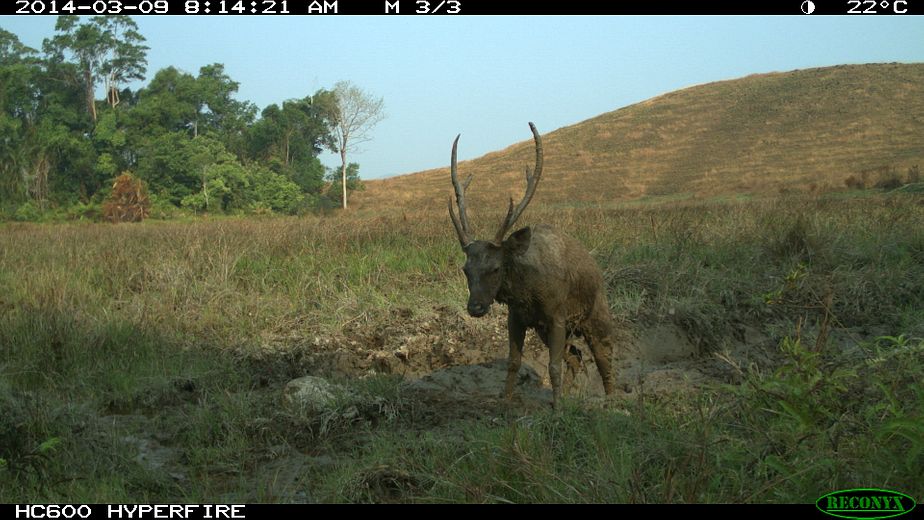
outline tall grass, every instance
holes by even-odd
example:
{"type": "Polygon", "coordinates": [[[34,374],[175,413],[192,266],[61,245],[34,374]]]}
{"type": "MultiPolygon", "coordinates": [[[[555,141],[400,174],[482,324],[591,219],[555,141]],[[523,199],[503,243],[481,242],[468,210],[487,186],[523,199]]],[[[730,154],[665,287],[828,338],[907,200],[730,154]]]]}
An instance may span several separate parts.
{"type": "MultiPolygon", "coordinates": [[[[445,214],[428,212],[332,218],[225,219],[131,225],[6,223],[0,232],[0,500],[137,501],[234,497],[256,500],[290,500],[292,495],[250,494],[251,475],[284,446],[312,456],[330,453],[334,470],[307,470],[305,489],[314,500],[589,501],[804,501],[836,487],[877,484],[920,495],[922,396],[918,366],[924,322],[924,209],[914,193],[856,198],[790,198],[720,201],[673,201],[623,208],[532,208],[523,224],[549,222],[580,238],[603,266],[613,313],[627,329],[674,323],[707,353],[720,353],[747,328],[757,329],[776,346],[764,366],[733,368],[735,385],[665,400],[653,395],[612,409],[573,404],[560,416],[547,413],[489,421],[461,419],[422,430],[414,424],[422,410],[392,383],[369,383],[338,410],[294,415],[278,406],[277,391],[290,371],[260,371],[254,361],[274,355],[287,362],[280,349],[318,337],[340,337],[345,327],[374,327],[399,307],[425,313],[437,306],[461,306],[466,294],[459,250],[445,214]],[[139,459],[139,442],[167,445],[173,457],[158,469],[139,459]]],[[[488,236],[500,216],[478,215],[478,235],[488,236]]]]}

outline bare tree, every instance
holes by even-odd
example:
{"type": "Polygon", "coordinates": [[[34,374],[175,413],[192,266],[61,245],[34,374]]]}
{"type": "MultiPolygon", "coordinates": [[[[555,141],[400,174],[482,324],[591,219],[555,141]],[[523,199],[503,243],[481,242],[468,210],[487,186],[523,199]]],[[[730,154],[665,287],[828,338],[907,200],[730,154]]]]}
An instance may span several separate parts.
{"type": "Polygon", "coordinates": [[[342,161],[341,171],[342,191],[342,208],[347,209],[347,171],[348,163],[347,158],[348,150],[355,151],[358,144],[371,140],[369,132],[373,127],[385,117],[383,99],[373,97],[347,80],[336,83],[333,90],[335,97],[335,109],[331,117],[334,127],[338,150],[342,161]]]}

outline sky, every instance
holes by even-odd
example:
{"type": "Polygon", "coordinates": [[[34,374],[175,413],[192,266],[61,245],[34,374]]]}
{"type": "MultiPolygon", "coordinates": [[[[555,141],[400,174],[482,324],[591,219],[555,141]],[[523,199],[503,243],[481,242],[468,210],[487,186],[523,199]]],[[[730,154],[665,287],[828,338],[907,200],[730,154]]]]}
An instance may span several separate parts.
{"type": "MultiPolygon", "coordinates": [[[[681,88],[760,73],[845,64],[891,62],[924,62],[924,17],[896,16],[651,17],[507,16],[288,16],[134,16],[148,47],[147,81],[160,69],[171,65],[195,75],[201,66],[221,62],[231,78],[241,84],[236,98],[253,102],[261,110],[269,104],[307,96],[345,79],[384,101],[386,118],[371,131],[372,139],[348,159],[359,163],[362,178],[378,178],[448,166],[452,140],[460,132],[459,160],[472,159],[530,138],[527,122],[533,120],[542,134],[681,88]]],[[[0,27],[16,34],[23,43],[39,50],[43,39],[54,35],[55,16],[0,16],[0,27]]],[[[321,159],[327,166],[339,165],[339,156],[325,154],[321,159]]]]}

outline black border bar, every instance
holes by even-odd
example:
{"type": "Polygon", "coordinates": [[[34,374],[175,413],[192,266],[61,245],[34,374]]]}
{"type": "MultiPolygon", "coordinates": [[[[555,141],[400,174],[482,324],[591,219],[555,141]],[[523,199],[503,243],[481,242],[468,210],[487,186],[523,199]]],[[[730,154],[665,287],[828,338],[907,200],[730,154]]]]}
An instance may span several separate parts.
{"type": "Polygon", "coordinates": [[[490,15],[789,15],[808,16],[841,15],[858,17],[876,15],[906,16],[924,13],[924,0],[740,0],[736,1],[658,0],[283,0],[235,0],[3,0],[0,14],[9,15],[109,14],[152,15],[157,14],[215,16],[260,15],[264,16],[371,15],[394,16],[408,15],[425,16],[490,15]],[[71,10],[63,10],[68,4],[71,10]]]}
{"type": "MultiPolygon", "coordinates": [[[[344,514],[337,511],[338,506],[324,504],[302,505],[272,504],[244,504],[232,506],[211,504],[185,505],[92,504],[84,505],[56,505],[0,504],[0,518],[15,520],[255,520],[274,520],[292,515],[296,518],[311,518],[319,514],[344,514]]],[[[736,519],[757,515],[828,520],[832,518],[823,514],[812,504],[733,504],[689,505],[667,504],[640,505],[620,504],[597,504],[590,507],[609,509],[609,514],[634,518],[662,514],[678,517],[703,515],[715,520],[736,519]]],[[[390,504],[393,511],[400,511],[403,516],[432,518],[433,514],[454,506],[449,504],[390,504]]],[[[540,505],[523,504],[505,507],[521,509],[523,513],[540,514],[568,514],[563,505],[548,504],[540,505]]],[[[912,515],[901,517],[902,520],[912,520],[912,515]]],[[[483,505],[471,505],[470,507],[490,507],[483,505]]]]}

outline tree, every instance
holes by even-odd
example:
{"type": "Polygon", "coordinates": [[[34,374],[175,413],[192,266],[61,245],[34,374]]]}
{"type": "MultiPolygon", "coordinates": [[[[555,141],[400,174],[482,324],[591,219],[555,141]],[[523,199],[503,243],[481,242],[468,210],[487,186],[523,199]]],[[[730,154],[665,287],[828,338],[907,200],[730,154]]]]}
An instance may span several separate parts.
{"type": "Polygon", "coordinates": [[[242,154],[244,130],[252,123],[256,114],[256,107],[251,102],[234,100],[233,96],[238,92],[239,83],[233,80],[225,73],[223,64],[215,63],[200,68],[199,74],[196,80],[197,101],[196,130],[194,134],[199,132],[199,120],[205,130],[217,132],[229,150],[237,150],[239,158],[242,154]]]}
{"type": "MultiPolygon", "coordinates": [[[[326,176],[326,180],[332,184],[326,195],[327,199],[342,207],[342,191],[338,185],[341,183],[341,171],[337,168],[330,168],[326,176]]],[[[354,162],[348,163],[346,175],[348,192],[357,191],[363,191],[365,188],[361,181],[359,173],[359,164],[354,162]]]]}
{"type": "Polygon", "coordinates": [[[30,199],[42,209],[53,194],[72,200],[79,196],[85,199],[100,187],[99,179],[94,179],[93,166],[97,161],[92,144],[87,136],[91,133],[81,107],[81,90],[72,82],[64,82],[59,79],[78,77],[77,68],[69,63],[43,60],[36,55],[36,51],[23,45],[15,35],[0,29],[0,197],[14,202],[30,199]]]}
{"type": "Polygon", "coordinates": [[[111,184],[111,178],[100,178],[96,169],[97,155],[92,137],[94,129],[81,102],[84,96],[83,89],[75,83],[60,81],[61,77],[77,77],[77,66],[67,63],[54,63],[45,61],[38,76],[34,80],[38,88],[38,97],[30,149],[32,177],[37,180],[44,176],[44,169],[53,174],[53,178],[48,178],[49,192],[58,203],[74,202],[78,199],[86,202],[100,189],[111,184]]]}
{"type": "Polygon", "coordinates": [[[341,160],[342,208],[347,209],[347,174],[348,167],[347,156],[350,149],[355,150],[357,144],[371,140],[369,133],[373,127],[385,117],[384,110],[384,103],[382,98],[376,99],[348,81],[341,81],[335,84],[333,91],[335,99],[335,105],[331,111],[330,118],[333,123],[333,128],[341,160]]]}
{"type": "Polygon", "coordinates": [[[297,211],[305,196],[298,185],[283,176],[262,167],[255,166],[250,168],[252,182],[251,183],[249,196],[251,209],[266,208],[274,211],[293,214],[297,211]]]}
{"type": "Polygon", "coordinates": [[[55,28],[59,34],[43,42],[43,49],[53,63],[72,62],[78,67],[88,113],[93,123],[97,122],[97,112],[95,104],[95,88],[102,78],[106,88],[107,100],[112,108],[119,103],[118,86],[120,82],[144,78],[147,46],[141,44],[146,40],[137,30],[137,24],[128,16],[97,16],[81,24],[77,15],[63,15],[58,17],[55,28]]]}
{"type": "Polygon", "coordinates": [[[201,134],[212,134],[224,142],[229,149],[233,149],[240,158],[243,154],[244,133],[254,118],[257,109],[250,103],[233,99],[239,84],[226,75],[222,64],[216,63],[201,67],[197,78],[172,66],[159,70],[147,86],[138,91],[134,105],[123,120],[141,140],[163,132],[184,131],[194,138],[201,134]]]}
{"type": "Polygon", "coordinates": [[[23,173],[29,169],[26,165],[30,162],[30,138],[35,119],[37,94],[35,79],[39,71],[32,58],[35,51],[22,44],[16,35],[0,28],[0,137],[0,199],[17,200],[24,198],[28,187],[23,173]]]}
{"type": "Polygon", "coordinates": [[[26,57],[34,55],[36,51],[29,47],[24,45],[15,34],[0,28],[0,64],[6,65],[7,64],[20,62],[26,57]]]}
{"type": "Polygon", "coordinates": [[[102,18],[101,22],[105,28],[109,46],[108,59],[102,63],[101,72],[103,73],[108,104],[114,108],[119,102],[119,86],[122,82],[132,80],[143,80],[146,69],[146,52],[149,48],[141,44],[146,40],[137,30],[137,25],[129,16],[111,16],[102,18]]]}
{"type": "Polygon", "coordinates": [[[272,170],[285,176],[300,186],[305,193],[319,193],[323,186],[323,167],[317,157],[323,149],[334,149],[335,145],[330,131],[331,123],[328,117],[333,106],[333,94],[322,90],[312,96],[283,102],[281,107],[275,104],[269,106],[264,109],[259,120],[250,127],[249,140],[251,158],[268,164],[272,170]]]}

